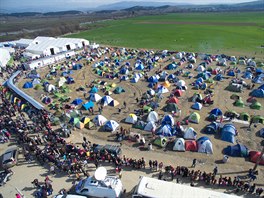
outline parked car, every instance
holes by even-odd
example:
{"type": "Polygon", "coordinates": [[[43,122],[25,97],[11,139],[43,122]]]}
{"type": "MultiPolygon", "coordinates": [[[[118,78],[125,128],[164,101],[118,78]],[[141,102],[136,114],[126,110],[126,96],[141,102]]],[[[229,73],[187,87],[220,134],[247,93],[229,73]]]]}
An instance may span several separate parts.
{"type": "Polygon", "coordinates": [[[14,146],[7,148],[3,155],[2,154],[1,162],[1,166],[3,169],[7,169],[12,167],[16,165],[17,163],[18,151],[18,147],[14,146]]]}

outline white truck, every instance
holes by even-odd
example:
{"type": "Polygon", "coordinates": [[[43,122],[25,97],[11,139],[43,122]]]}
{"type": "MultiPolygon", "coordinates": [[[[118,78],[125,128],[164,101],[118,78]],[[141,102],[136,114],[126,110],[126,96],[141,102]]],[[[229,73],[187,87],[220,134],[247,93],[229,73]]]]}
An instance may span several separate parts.
{"type": "Polygon", "coordinates": [[[139,182],[135,189],[134,194],[133,192],[132,198],[191,198],[238,198],[238,196],[223,193],[204,189],[196,187],[186,186],[188,185],[174,183],[147,177],[141,177],[139,182]]]}

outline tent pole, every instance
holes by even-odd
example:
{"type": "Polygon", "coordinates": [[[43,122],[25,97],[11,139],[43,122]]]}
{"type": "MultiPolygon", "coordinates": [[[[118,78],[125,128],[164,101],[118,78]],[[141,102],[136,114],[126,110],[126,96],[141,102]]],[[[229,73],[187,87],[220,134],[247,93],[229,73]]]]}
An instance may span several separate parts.
{"type": "Polygon", "coordinates": [[[264,154],[264,147],[263,145],[261,153],[257,161],[256,162],[254,167],[253,170],[254,172],[256,170],[264,154]]]}

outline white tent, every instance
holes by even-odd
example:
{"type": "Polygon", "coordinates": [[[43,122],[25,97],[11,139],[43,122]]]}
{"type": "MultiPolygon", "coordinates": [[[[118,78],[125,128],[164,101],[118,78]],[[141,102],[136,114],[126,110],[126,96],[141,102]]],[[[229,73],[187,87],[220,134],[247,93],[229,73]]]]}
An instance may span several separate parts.
{"type": "Polygon", "coordinates": [[[56,89],[56,87],[55,86],[51,84],[47,84],[45,87],[46,91],[50,93],[51,92],[55,91],[56,89]]]}
{"type": "Polygon", "coordinates": [[[35,79],[34,78],[32,82],[33,86],[34,86],[38,84],[40,84],[40,80],[36,78],[35,79]]]}
{"type": "Polygon", "coordinates": [[[93,94],[89,94],[91,95],[89,96],[91,101],[96,102],[100,101],[102,98],[99,94],[95,93],[91,93],[93,94]]]}
{"type": "Polygon", "coordinates": [[[114,99],[109,96],[104,96],[101,100],[102,105],[105,106],[109,105],[109,103],[114,99]]]}
{"type": "Polygon", "coordinates": [[[155,111],[151,111],[148,116],[147,119],[148,122],[152,121],[153,122],[157,122],[159,120],[159,116],[158,115],[155,111]]]}
{"type": "Polygon", "coordinates": [[[134,114],[129,114],[129,115],[125,120],[126,123],[135,124],[137,121],[137,116],[134,114]]]}
{"type": "Polygon", "coordinates": [[[67,80],[66,81],[65,77],[60,77],[60,79],[58,81],[58,87],[60,87],[64,85],[64,84],[67,80]]]}
{"type": "Polygon", "coordinates": [[[159,88],[157,93],[168,93],[170,91],[165,87],[163,86],[159,88]]]}
{"type": "Polygon", "coordinates": [[[10,59],[11,57],[9,51],[5,49],[1,48],[0,49],[0,67],[6,67],[6,65],[10,59]]]}
{"type": "Polygon", "coordinates": [[[185,81],[183,80],[179,80],[176,84],[176,86],[181,86],[182,87],[186,85],[185,81]]]}
{"type": "Polygon", "coordinates": [[[197,135],[197,134],[193,128],[192,127],[188,127],[190,128],[187,128],[184,134],[184,139],[188,139],[192,140],[196,139],[197,135]]]}
{"type": "Polygon", "coordinates": [[[181,59],[183,56],[184,55],[180,52],[179,51],[176,55],[177,60],[178,59],[181,59]]]}
{"type": "Polygon", "coordinates": [[[185,140],[182,138],[177,138],[174,143],[173,150],[178,151],[185,151],[185,140]]]}
{"type": "Polygon", "coordinates": [[[156,127],[155,122],[151,121],[149,122],[148,122],[146,126],[144,128],[145,131],[151,131],[151,132],[156,130],[156,127]]]}
{"type": "Polygon", "coordinates": [[[201,72],[205,71],[205,69],[203,65],[199,65],[197,69],[195,69],[199,72],[201,72]]]}
{"type": "Polygon", "coordinates": [[[205,137],[202,137],[197,140],[198,152],[202,153],[206,153],[211,154],[213,153],[213,149],[212,144],[209,138],[205,137]]]}
{"type": "Polygon", "coordinates": [[[105,125],[104,124],[106,130],[114,132],[119,126],[119,125],[116,121],[112,120],[110,120],[106,122],[105,125]]]}
{"type": "Polygon", "coordinates": [[[97,126],[101,126],[104,125],[105,122],[107,122],[107,120],[104,116],[100,115],[97,115],[93,120],[93,121],[97,126]]]}

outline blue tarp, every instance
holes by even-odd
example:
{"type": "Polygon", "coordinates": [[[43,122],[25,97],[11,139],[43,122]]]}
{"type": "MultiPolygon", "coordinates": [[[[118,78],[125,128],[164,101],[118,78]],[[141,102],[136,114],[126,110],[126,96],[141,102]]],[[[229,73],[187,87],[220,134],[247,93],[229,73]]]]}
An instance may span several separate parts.
{"type": "Polygon", "coordinates": [[[91,101],[88,102],[82,105],[84,108],[84,109],[88,110],[89,108],[94,107],[94,103],[91,101]]]}
{"type": "Polygon", "coordinates": [[[238,145],[230,146],[226,147],[224,150],[224,154],[227,155],[234,157],[248,157],[248,148],[245,146],[241,144],[236,144],[238,145]]]}

